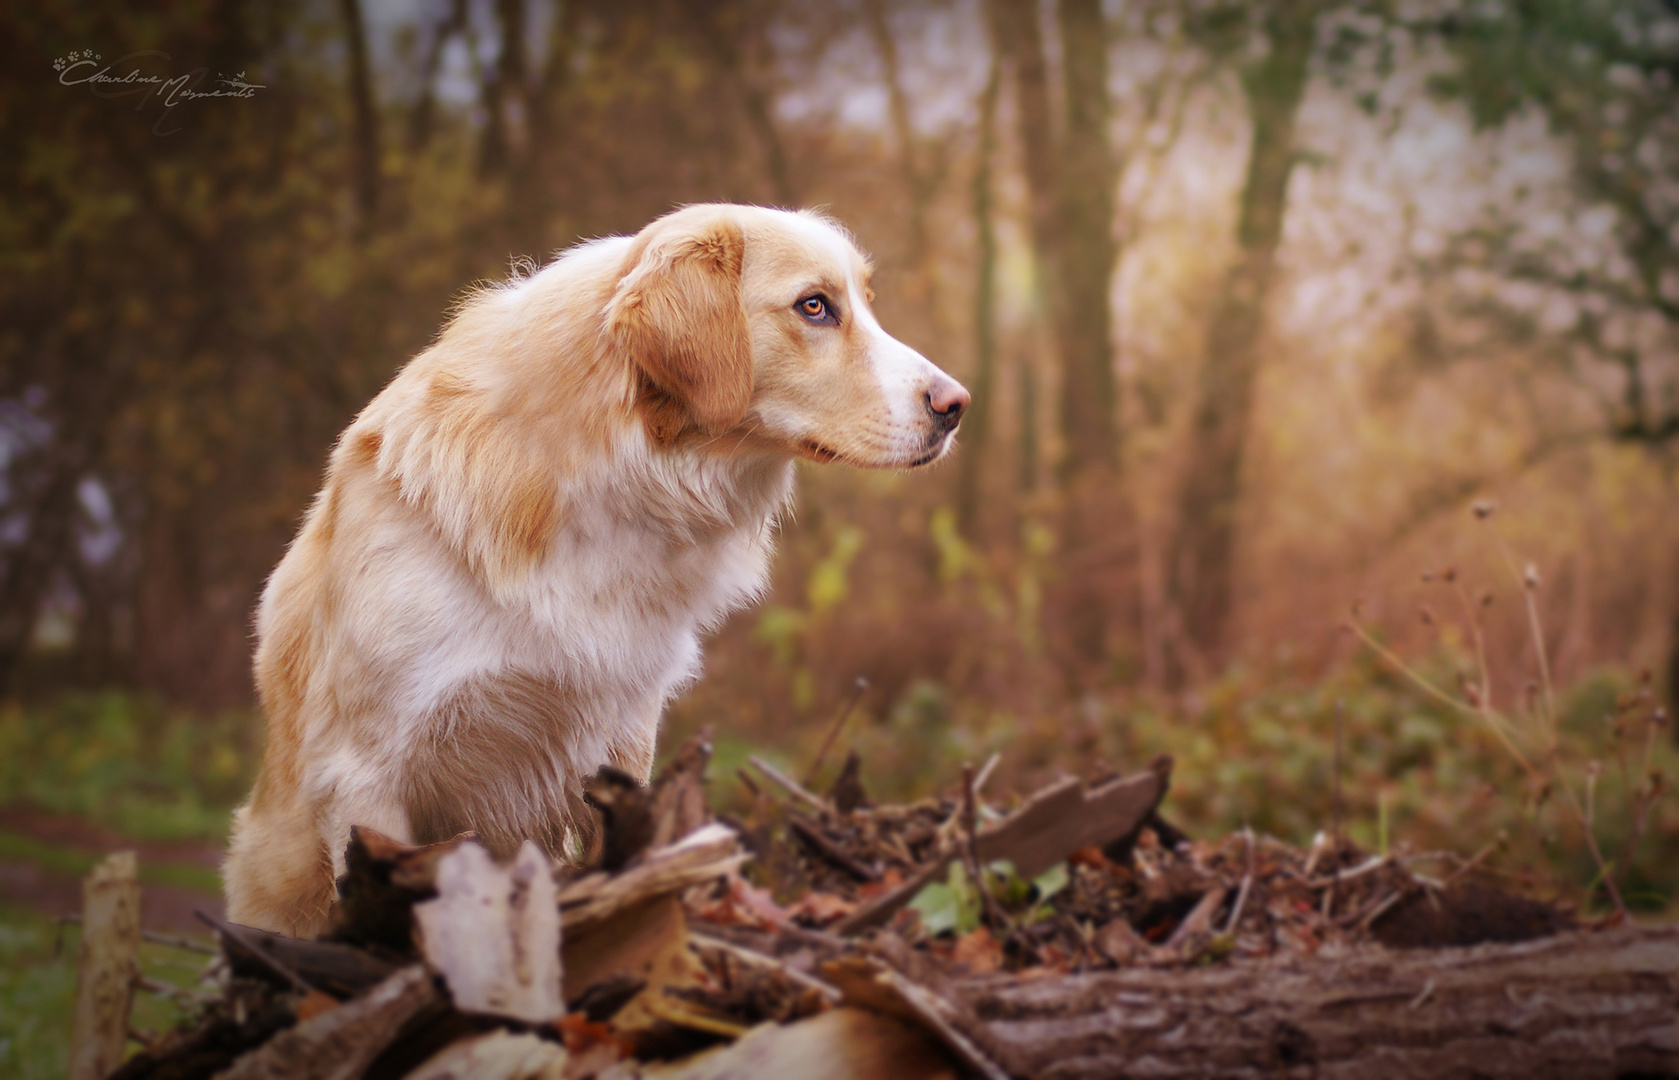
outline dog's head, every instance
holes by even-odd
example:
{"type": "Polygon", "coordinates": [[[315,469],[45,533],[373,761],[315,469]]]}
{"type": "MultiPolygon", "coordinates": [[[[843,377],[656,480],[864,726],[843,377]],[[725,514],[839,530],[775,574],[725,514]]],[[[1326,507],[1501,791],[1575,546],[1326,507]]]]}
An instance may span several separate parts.
{"type": "Polygon", "coordinates": [[[754,207],[704,205],[685,208],[653,222],[636,237],[623,274],[606,312],[607,332],[635,365],[638,410],[655,440],[668,446],[683,438],[731,438],[821,461],[842,460],[864,467],[913,467],[934,461],[948,450],[970,394],[913,349],[885,334],[870,309],[869,264],[842,230],[820,216],[754,207]]]}

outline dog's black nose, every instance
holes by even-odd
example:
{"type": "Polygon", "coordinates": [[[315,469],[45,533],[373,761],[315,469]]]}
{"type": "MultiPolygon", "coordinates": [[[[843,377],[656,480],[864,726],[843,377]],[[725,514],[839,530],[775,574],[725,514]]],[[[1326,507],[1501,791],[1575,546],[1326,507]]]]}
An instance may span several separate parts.
{"type": "Polygon", "coordinates": [[[967,390],[954,380],[944,379],[928,391],[926,399],[929,410],[946,430],[955,429],[971,400],[971,396],[967,390]]]}

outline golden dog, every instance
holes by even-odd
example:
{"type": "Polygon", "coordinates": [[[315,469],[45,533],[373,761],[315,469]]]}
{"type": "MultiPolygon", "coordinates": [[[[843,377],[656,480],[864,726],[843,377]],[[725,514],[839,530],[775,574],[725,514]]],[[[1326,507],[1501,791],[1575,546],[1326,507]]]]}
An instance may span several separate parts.
{"type": "Polygon", "coordinates": [[[970,397],[960,385],[882,330],[870,310],[869,264],[838,225],[812,213],[704,204],[665,215],[637,234],[574,247],[540,272],[472,296],[432,347],[408,364],[343,433],[301,531],[267,584],[257,616],[256,680],[270,727],[261,775],[236,820],[224,874],[231,920],[302,936],[325,928],[351,824],[366,825],[408,843],[432,843],[470,828],[498,854],[531,837],[559,857],[577,817],[582,780],[604,762],[646,779],[663,704],[699,672],[700,636],[763,590],[776,518],[790,500],[794,458],[886,468],[917,467],[945,454],[970,397]]]}

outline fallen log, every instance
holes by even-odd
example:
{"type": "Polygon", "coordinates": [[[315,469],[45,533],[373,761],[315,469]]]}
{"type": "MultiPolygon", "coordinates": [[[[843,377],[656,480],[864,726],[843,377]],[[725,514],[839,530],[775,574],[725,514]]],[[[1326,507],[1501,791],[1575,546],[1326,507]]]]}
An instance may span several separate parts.
{"type": "Polygon", "coordinates": [[[967,1034],[1011,1074],[1054,1080],[1098,1080],[1125,1077],[1381,1080],[1385,1078],[1569,1078],[1679,1076],[1679,927],[1572,933],[1519,944],[1401,952],[1374,946],[1349,949],[1340,955],[1295,956],[1183,970],[1136,969],[1026,981],[997,977],[955,982],[945,989],[952,1003],[966,1015],[967,1034]]]}
{"type": "Polygon", "coordinates": [[[443,1001],[433,985],[432,975],[422,966],[416,964],[395,973],[364,996],[324,1012],[279,1033],[260,1048],[245,1055],[218,1075],[218,1080],[356,1080],[414,1019],[440,1008],[443,1001]]]}

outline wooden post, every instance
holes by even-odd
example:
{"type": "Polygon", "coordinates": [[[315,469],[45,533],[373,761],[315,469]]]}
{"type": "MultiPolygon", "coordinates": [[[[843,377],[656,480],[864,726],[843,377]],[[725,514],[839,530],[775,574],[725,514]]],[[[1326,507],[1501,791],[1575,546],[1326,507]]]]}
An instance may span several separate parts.
{"type": "Polygon", "coordinates": [[[126,1046],[130,1003],[134,984],[139,974],[140,908],[141,889],[137,879],[137,860],[134,852],[117,852],[107,857],[83,882],[84,906],[68,1080],[102,1080],[122,1063],[126,1046]]]}

